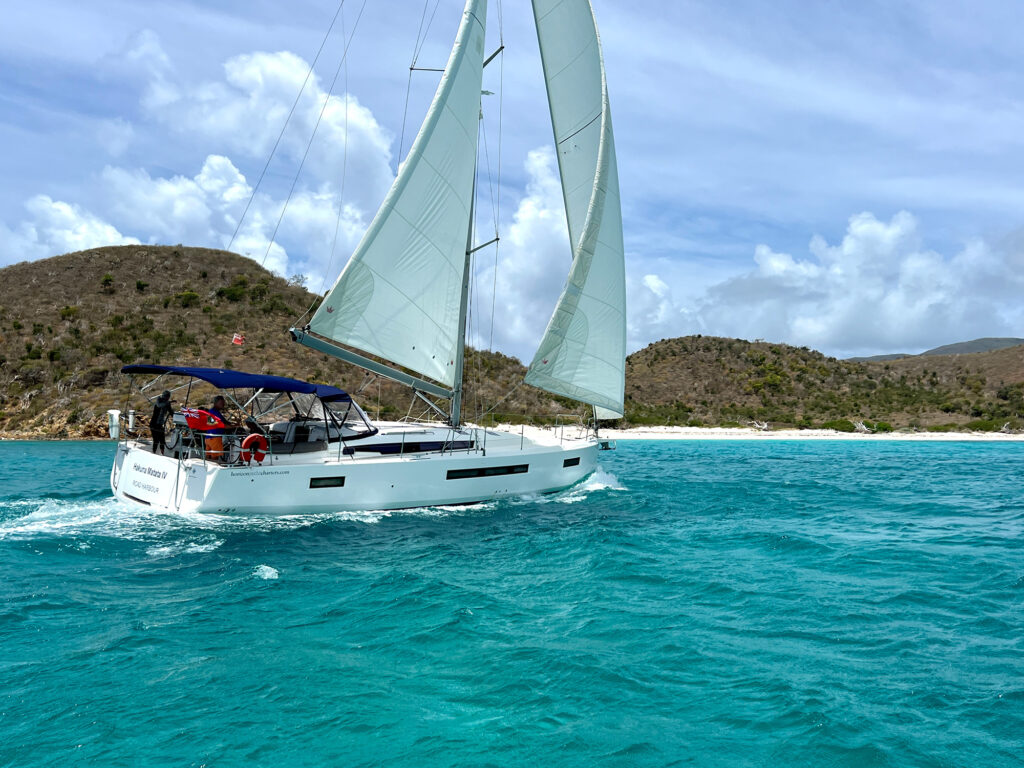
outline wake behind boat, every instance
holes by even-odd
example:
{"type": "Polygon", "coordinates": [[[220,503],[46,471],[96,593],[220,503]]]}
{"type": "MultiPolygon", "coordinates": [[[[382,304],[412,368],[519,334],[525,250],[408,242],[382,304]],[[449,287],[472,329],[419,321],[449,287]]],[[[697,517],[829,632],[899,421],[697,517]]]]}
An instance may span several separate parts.
{"type": "MultiPolygon", "coordinates": [[[[483,70],[503,49],[485,55],[486,0],[468,0],[453,48],[428,113],[384,201],[336,283],[309,320],[289,330],[296,342],[407,386],[445,422],[372,424],[347,394],[333,387],[226,370],[165,366],[126,366],[124,373],[185,376],[189,395],[197,381],[230,395],[238,422],[224,421],[220,410],[189,407],[177,414],[171,455],[159,455],[137,436],[120,444],[110,482],[119,498],[164,509],[227,512],[286,513],[294,511],[385,509],[474,502],[512,494],[542,493],[566,488],[590,474],[596,466],[598,420],[623,415],[625,351],[625,287],[622,227],[612,125],[600,41],[589,0],[533,0],[573,256],[567,281],[524,381],[591,407],[592,419],[572,440],[562,431],[549,439],[464,425],[462,411],[466,327],[473,254],[491,243],[477,245],[474,225],[483,70]]],[[[158,388],[153,380],[139,388],[147,397],[158,388]]]]}

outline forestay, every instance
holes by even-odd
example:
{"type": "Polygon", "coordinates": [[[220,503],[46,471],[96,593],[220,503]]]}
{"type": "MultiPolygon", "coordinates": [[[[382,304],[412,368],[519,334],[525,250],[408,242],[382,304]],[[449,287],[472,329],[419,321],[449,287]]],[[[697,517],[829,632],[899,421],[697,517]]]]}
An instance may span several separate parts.
{"type": "Polygon", "coordinates": [[[625,287],[622,226],[616,161],[603,59],[595,20],[588,0],[532,0],[541,51],[574,260],[567,281],[538,350],[526,376],[526,381],[545,390],[594,405],[600,418],[614,418],[623,414],[625,341],[625,287]]]}
{"type": "Polygon", "coordinates": [[[396,363],[452,388],[455,384],[457,351],[461,342],[459,320],[475,168],[480,108],[486,9],[486,0],[468,0],[455,44],[427,116],[385,200],[355,252],[310,322],[310,330],[318,335],[396,363]]]}

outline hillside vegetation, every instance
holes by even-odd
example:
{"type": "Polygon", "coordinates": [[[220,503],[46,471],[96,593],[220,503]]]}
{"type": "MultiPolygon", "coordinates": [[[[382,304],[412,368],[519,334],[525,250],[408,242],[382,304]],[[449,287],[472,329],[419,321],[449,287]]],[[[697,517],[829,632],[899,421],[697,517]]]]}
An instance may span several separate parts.
{"type": "Polygon", "coordinates": [[[859,362],[836,360],[804,347],[710,337],[695,336],[659,341],[630,356],[627,362],[627,418],[633,423],[717,424],[754,421],[769,422],[774,426],[814,427],[832,422],[882,422],[893,427],[995,429],[1009,422],[1017,428],[1024,413],[1024,346],[968,355],[912,357],[889,361],[859,362]]]}
{"type": "MultiPolygon", "coordinates": [[[[133,245],[101,248],[0,268],[0,436],[101,437],[106,431],[106,409],[121,406],[129,389],[128,378],[118,372],[124,364],[140,362],[225,367],[333,384],[353,392],[366,385],[359,399],[371,416],[405,416],[412,402],[408,389],[387,381],[369,381],[361,370],[292,342],[287,331],[318,299],[295,280],[285,281],[246,258],[229,252],[198,248],[133,245]],[[245,334],[243,346],[231,344],[235,331],[245,334]]],[[[516,360],[499,353],[467,351],[464,411],[470,419],[499,402],[494,418],[550,420],[574,406],[521,383],[525,368],[516,360]]]]}
{"type": "MultiPolygon", "coordinates": [[[[371,416],[396,417],[410,412],[410,391],[386,380],[369,380],[361,370],[292,342],[287,332],[319,300],[296,280],[285,281],[237,254],[200,248],[132,245],[94,249],[0,269],[0,437],[98,437],[105,434],[105,410],[123,405],[129,384],[120,367],[133,362],[219,366],[334,384],[356,394],[371,416]],[[243,347],[231,344],[235,331],[246,335],[243,347]]],[[[966,355],[917,356],[884,362],[839,361],[803,347],[698,336],[659,341],[628,357],[626,376],[626,417],[621,424],[744,424],[755,420],[777,426],[832,426],[852,429],[854,420],[885,428],[978,429],[1020,428],[1024,405],[1024,346],[966,355]]],[[[465,413],[469,421],[492,409],[486,420],[552,422],[558,414],[583,411],[578,405],[523,384],[524,366],[517,360],[499,353],[467,351],[465,413]]]]}

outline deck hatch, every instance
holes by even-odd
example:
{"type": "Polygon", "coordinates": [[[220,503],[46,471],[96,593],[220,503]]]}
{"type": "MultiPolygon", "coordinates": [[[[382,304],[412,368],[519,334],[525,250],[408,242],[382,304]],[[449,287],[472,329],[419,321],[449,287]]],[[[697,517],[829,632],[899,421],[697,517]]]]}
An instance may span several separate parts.
{"type": "Polygon", "coordinates": [[[447,480],[460,479],[465,479],[527,473],[529,469],[529,464],[519,464],[521,465],[499,466],[460,469],[454,469],[447,472],[447,480]]]}

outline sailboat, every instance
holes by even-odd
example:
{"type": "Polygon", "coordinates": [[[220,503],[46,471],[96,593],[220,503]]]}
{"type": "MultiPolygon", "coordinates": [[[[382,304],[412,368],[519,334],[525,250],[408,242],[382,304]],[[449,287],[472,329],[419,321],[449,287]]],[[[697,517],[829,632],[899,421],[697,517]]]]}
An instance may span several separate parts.
{"type": "Polygon", "coordinates": [[[405,385],[438,413],[436,423],[372,422],[347,393],[326,385],[222,369],[155,365],[126,365],[123,372],[148,379],[138,389],[148,398],[176,377],[187,396],[161,451],[128,428],[120,442],[111,473],[111,487],[119,499],[165,510],[259,514],[405,508],[478,502],[505,496],[553,492],[575,485],[595,471],[599,450],[610,446],[597,437],[597,421],[623,415],[625,343],[625,291],[622,224],[613,135],[601,43],[589,0],[532,0],[572,249],[569,275],[525,378],[526,383],[591,406],[592,426],[571,435],[562,430],[533,435],[464,423],[463,376],[471,256],[476,249],[473,225],[478,130],[483,70],[490,60],[485,51],[486,0],[467,0],[455,42],[425,120],[381,207],[339,277],[307,324],[289,329],[296,342],[405,385]],[[187,397],[205,386],[223,393],[244,417],[232,426],[220,412],[190,406],[187,397]]]}

